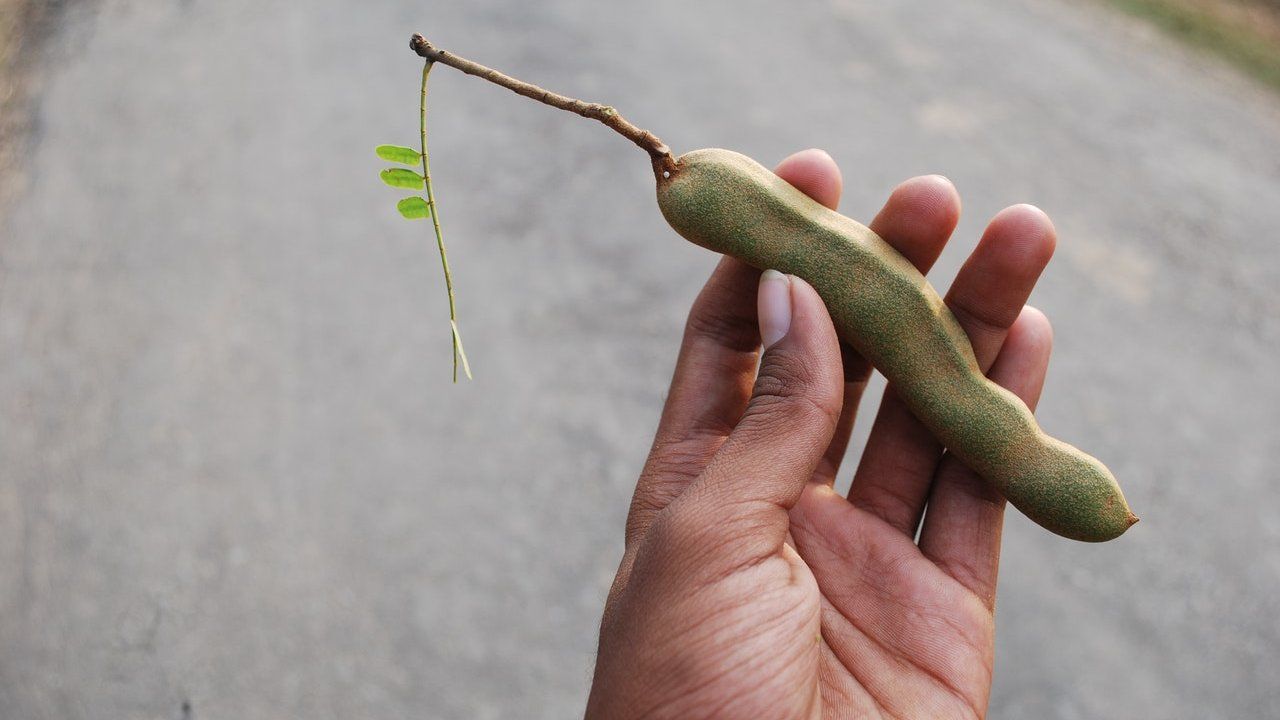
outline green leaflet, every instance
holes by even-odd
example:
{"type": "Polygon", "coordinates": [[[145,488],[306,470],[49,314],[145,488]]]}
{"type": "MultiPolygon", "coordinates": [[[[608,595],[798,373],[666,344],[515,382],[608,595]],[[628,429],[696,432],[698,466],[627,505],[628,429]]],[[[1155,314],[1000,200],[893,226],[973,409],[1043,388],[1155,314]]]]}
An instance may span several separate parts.
{"type": "Polygon", "coordinates": [[[416,196],[411,196],[400,200],[397,204],[397,209],[405,219],[425,219],[430,217],[431,213],[430,206],[423,198],[416,196]]]}
{"type": "Polygon", "coordinates": [[[424,188],[424,181],[423,176],[414,171],[401,168],[389,168],[381,171],[380,176],[383,182],[390,186],[400,188],[416,190],[420,190],[424,188]]]}
{"type": "Polygon", "coordinates": [[[387,161],[411,165],[416,165],[420,163],[421,159],[421,155],[418,150],[409,147],[383,144],[376,147],[375,152],[379,158],[387,161]]]}

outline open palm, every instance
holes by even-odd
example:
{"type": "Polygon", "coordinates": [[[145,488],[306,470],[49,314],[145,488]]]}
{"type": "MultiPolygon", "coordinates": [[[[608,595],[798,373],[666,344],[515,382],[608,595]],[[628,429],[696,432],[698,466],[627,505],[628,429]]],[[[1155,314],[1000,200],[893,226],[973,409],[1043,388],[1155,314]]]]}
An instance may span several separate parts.
{"type": "MultiPolygon", "coordinates": [[[[865,361],[839,343],[822,302],[807,283],[724,259],[694,305],[663,416],[628,516],[625,553],[602,620],[599,655],[587,715],[602,718],[727,718],[982,717],[986,709],[992,674],[995,589],[1004,501],[943,450],[888,389],[846,498],[832,489],[870,370],[865,361]]],[[[1055,246],[1053,227],[1042,211],[1015,205],[994,218],[946,296],[988,374],[1034,407],[1048,361],[1052,335],[1044,315],[1023,305],[1055,246]]],[[[924,272],[933,264],[959,219],[959,199],[949,181],[932,175],[900,184],[871,226],[924,272]]],[[[807,151],[785,159],[776,172],[818,201],[834,209],[840,194],[840,175],[826,153],[807,151]]]]}

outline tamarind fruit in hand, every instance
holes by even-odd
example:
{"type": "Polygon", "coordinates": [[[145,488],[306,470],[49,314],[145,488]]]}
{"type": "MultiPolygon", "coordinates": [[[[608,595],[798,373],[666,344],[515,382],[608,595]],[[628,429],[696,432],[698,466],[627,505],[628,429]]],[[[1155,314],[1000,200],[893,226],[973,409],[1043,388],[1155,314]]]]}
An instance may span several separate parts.
{"type": "MultiPolygon", "coordinates": [[[[910,262],[868,228],[819,204],[744,154],[719,149],[696,150],[676,158],[658,136],[627,121],[615,108],[554,93],[433,46],[417,33],[410,39],[411,50],[424,59],[421,112],[423,170],[426,175],[425,99],[427,73],[433,63],[440,62],[544,104],[600,122],[648,153],[657,182],[657,200],[664,217],[680,235],[700,246],[735,257],[761,269],[774,269],[806,279],[822,297],[841,339],[858,351],[886,377],[909,408],[946,448],[1031,519],[1059,536],[1086,541],[1105,541],[1119,536],[1137,521],[1110,471],[1098,460],[1044,433],[1022,400],[984,377],[966,334],[939,295],[910,262]]],[[[455,368],[461,350],[454,322],[455,368]]]]}

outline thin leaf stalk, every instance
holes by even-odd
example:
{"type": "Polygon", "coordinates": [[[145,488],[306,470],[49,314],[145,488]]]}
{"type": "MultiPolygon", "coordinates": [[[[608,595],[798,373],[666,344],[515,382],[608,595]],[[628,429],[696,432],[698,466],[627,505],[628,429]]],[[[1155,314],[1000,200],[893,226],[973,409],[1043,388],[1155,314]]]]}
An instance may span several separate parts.
{"type": "Polygon", "coordinates": [[[457,324],[456,303],[451,273],[434,196],[429,164],[426,121],[428,78],[434,61],[428,58],[424,63],[421,79],[420,104],[420,143],[421,159],[426,196],[441,261],[448,299],[453,357],[453,383],[458,381],[459,358],[461,358],[463,369],[468,379],[472,377],[457,324]]]}

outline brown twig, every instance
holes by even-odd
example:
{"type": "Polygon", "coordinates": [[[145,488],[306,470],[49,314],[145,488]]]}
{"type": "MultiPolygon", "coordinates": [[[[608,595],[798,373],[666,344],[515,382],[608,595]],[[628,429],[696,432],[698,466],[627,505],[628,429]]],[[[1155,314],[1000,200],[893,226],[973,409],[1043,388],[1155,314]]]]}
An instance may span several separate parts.
{"type": "Polygon", "coordinates": [[[492,69],[433,46],[420,34],[414,33],[409,46],[420,56],[428,60],[450,66],[467,74],[482,78],[524,96],[553,107],[599,121],[624,136],[649,154],[655,171],[659,175],[676,172],[677,166],[669,148],[654,134],[636,126],[625,119],[611,106],[587,102],[548,91],[538,86],[518,80],[492,69]]]}

